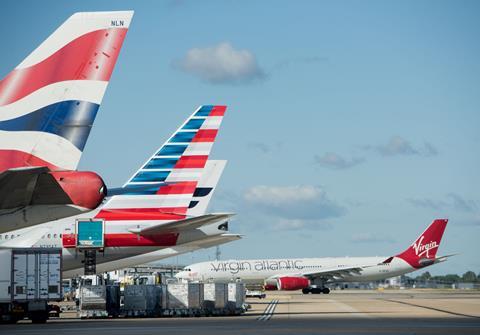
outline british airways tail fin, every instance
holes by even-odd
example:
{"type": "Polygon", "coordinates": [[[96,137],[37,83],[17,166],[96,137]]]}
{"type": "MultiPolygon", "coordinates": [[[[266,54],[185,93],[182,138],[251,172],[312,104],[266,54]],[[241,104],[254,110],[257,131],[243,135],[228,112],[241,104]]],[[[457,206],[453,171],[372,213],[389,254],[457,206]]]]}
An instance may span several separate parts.
{"type": "Polygon", "coordinates": [[[112,196],[103,206],[97,217],[113,220],[172,220],[183,219],[188,215],[187,211],[195,191],[202,176],[215,139],[226,109],[225,106],[204,105],[197,109],[173,134],[129,179],[125,184],[123,194],[112,196]]]}
{"type": "Polygon", "coordinates": [[[435,219],[432,223],[405,251],[395,256],[402,259],[415,268],[420,268],[437,262],[436,255],[444,232],[448,221],[447,219],[435,219]]]}
{"type": "Polygon", "coordinates": [[[132,18],[134,11],[120,11],[116,12],[90,12],[76,13],[71,16],[11,72],[0,83],[0,172],[12,168],[31,166],[46,166],[53,170],[72,170],[76,169],[110,78],[132,18]]]}
{"type": "Polygon", "coordinates": [[[208,206],[222,174],[227,162],[226,160],[208,160],[205,167],[201,178],[198,183],[187,211],[187,216],[191,216],[194,217],[204,215],[207,211],[208,206]]]}

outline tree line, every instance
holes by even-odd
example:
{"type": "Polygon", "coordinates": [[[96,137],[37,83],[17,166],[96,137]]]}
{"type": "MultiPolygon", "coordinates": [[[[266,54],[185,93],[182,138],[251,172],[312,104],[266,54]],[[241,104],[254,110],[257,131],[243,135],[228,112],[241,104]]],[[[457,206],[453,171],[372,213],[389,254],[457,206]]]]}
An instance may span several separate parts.
{"type": "Polygon", "coordinates": [[[463,275],[453,274],[439,275],[433,276],[427,271],[416,277],[412,277],[406,276],[406,279],[410,281],[423,282],[433,281],[439,283],[452,284],[461,282],[476,283],[480,282],[480,272],[478,275],[471,271],[466,271],[463,275]]]}

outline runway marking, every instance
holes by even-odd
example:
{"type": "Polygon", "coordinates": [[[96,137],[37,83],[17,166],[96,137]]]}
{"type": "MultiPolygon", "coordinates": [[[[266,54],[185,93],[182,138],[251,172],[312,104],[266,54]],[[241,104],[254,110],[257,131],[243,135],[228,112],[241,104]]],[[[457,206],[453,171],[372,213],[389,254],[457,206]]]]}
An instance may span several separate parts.
{"type": "Polygon", "coordinates": [[[459,316],[474,318],[480,319],[480,317],[479,316],[464,314],[450,311],[432,307],[424,306],[406,302],[396,300],[388,299],[380,299],[382,300],[406,305],[416,307],[432,310],[449,314],[459,316]]]}
{"type": "Polygon", "coordinates": [[[279,301],[278,299],[276,300],[272,300],[267,306],[264,312],[261,316],[256,319],[259,321],[266,321],[270,320],[272,316],[279,301]]]}
{"type": "Polygon", "coordinates": [[[357,309],[349,305],[339,301],[331,299],[329,299],[325,301],[327,301],[332,303],[343,312],[353,313],[352,314],[352,316],[357,317],[368,318],[372,318],[372,316],[366,314],[361,312],[357,309]]]}

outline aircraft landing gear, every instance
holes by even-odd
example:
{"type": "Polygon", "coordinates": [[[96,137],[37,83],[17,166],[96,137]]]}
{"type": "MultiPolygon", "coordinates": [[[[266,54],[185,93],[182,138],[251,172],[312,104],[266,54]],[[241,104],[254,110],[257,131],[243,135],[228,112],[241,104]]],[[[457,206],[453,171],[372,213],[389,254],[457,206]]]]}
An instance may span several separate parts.
{"type": "Polygon", "coordinates": [[[304,294],[308,294],[310,293],[315,294],[319,294],[323,293],[324,294],[328,294],[330,293],[330,289],[326,287],[308,287],[310,288],[306,288],[302,289],[302,293],[304,294]]]}

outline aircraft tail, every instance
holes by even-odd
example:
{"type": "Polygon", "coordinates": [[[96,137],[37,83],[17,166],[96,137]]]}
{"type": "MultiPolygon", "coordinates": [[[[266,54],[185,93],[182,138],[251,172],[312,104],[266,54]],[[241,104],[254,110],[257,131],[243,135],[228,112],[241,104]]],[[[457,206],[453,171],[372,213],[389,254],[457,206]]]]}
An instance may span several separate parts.
{"type": "Polygon", "coordinates": [[[205,167],[204,172],[196,188],[192,199],[190,202],[187,212],[187,216],[199,216],[204,215],[207,211],[208,206],[222,174],[227,162],[226,160],[208,160],[205,167]]]}
{"type": "Polygon", "coordinates": [[[204,105],[197,109],[177,130],[133,175],[125,184],[123,194],[112,196],[103,206],[97,217],[112,220],[163,220],[170,221],[183,219],[190,215],[187,211],[198,184],[205,170],[208,158],[226,109],[225,106],[204,105]]]}
{"type": "Polygon", "coordinates": [[[133,11],[116,11],[112,12],[90,12],[76,13],[71,16],[11,72],[0,83],[0,172],[12,168],[34,166],[45,166],[53,170],[75,170],[79,161],[120,51],[133,15],[133,11]]]}
{"type": "Polygon", "coordinates": [[[432,223],[405,251],[395,256],[402,259],[415,268],[419,268],[430,265],[437,262],[436,255],[444,232],[448,221],[447,219],[435,219],[432,223]]]}

